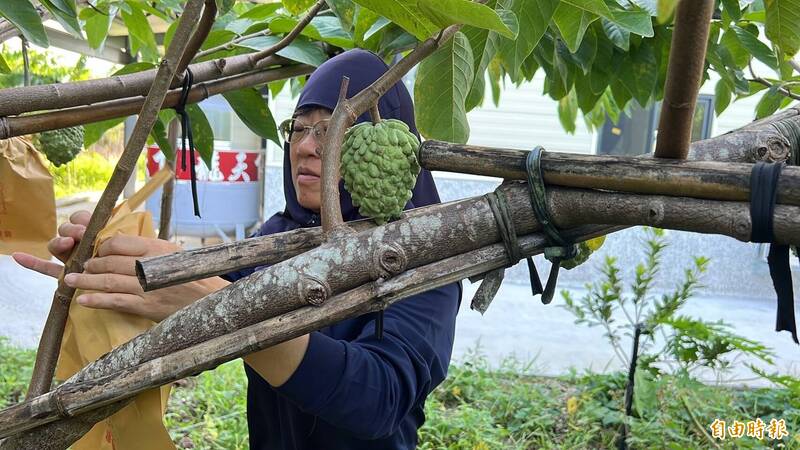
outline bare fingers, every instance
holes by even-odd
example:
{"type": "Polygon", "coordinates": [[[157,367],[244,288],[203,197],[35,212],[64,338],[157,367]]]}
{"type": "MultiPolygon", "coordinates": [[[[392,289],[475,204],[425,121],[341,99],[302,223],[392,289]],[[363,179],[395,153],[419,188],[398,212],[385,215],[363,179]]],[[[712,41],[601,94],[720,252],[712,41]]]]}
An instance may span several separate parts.
{"type": "Polygon", "coordinates": [[[69,286],[78,289],[103,292],[106,293],[115,293],[141,295],[144,293],[136,277],[132,276],[109,273],[94,274],[86,273],[71,273],[64,277],[65,283],[69,286]]]}
{"type": "Polygon", "coordinates": [[[26,268],[52,277],[57,279],[61,274],[63,269],[62,265],[49,261],[45,260],[29,254],[20,252],[12,253],[12,257],[17,263],[26,268]]]}

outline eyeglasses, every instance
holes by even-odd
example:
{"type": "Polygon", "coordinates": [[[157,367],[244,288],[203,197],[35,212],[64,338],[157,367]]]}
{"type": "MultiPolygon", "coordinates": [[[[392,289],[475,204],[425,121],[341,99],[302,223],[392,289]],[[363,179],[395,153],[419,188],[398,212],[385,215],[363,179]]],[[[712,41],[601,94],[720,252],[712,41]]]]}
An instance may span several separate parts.
{"type": "Polygon", "coordinates": [[[304,125],[296,118],[290,118],[281,123],[279,128],[285,142],[296,143],[300,142],[309,132],[313,132],[313,135],[316,140],[321,143],[325,138],[327,131],[329,119],[323,119],[310,126],[304,125]]]}

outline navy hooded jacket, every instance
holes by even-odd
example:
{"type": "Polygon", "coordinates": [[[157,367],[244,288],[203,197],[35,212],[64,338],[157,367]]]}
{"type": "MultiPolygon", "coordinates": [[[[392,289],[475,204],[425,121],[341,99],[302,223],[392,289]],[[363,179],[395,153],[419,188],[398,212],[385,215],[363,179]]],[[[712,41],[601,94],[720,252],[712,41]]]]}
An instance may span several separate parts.
{"type": "MultiPolygon", "coordinates": [[[[376,312],[349,319],[311,333],[306,353],[298,368],[285,384],[273,389],[259,374],[245,364],[248,381],[247,406],[251,449],[309,450],[314,449],[413,449],[417,443],[417,431],[425,419],[423,410],[426,397],[446,376],[452,350],[456,317],[461,297],[461,285],[456,283],[407,298],[385,309],[383,340],[375,336],[376,312]]],[[[348,97],[352,96],[370,84],[388,69],[386,64],[374,54],[356,48],[329,59],[310,75],[296,107],[324,107],[332,111],[335,106],[342,76],[350,77],[348,97]]],[[[286,209],[270,218],[255,235],[266,235],[320,224],[319,215],[302,207],[297,201],[292,179],[288,149],[285,145],[283,174],[286,209]]],[[[416,134],[411,98],[404,85],[398,82],[379,101],[381,117],[403,119],[416,134]]],[[[430,172],[422,169],[406,209],[440,202],[430,172]]],[[[360,218],[349,196],[340,183],[342,212],[346,221],[360,218]]],[[[228,274],[225,278],[232,281],[250,274],[252,269],[228,274]]],[[[365,113],[356,122],[368,120],[365,113]]]]}

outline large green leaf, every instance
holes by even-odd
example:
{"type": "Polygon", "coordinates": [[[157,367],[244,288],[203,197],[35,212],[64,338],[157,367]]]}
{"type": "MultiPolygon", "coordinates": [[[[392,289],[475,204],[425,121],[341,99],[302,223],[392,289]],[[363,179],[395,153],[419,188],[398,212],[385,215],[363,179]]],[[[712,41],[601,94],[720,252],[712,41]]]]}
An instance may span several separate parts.
{"type": "Polygon", "coordinates": [[[310,8],[315,2],[315,0],[282,0],[283,5],[291,14],[298,15],[304,11],[310,8]]]}
{"type": "Polygon", "coordinates": [[[77,11],[74,0],[38,0],[45,7],[64,29],[79,39],[83,39],[83,38],[77,16],[77,11]]]}
{"type": "Polygon", "coordinates": [[[31,43],[43,47],[49,47],[49,42],[44,30],[43,21],[30,1],[26,0],[2,0],[0,3],[0,16],[4,17],[14,24],[31,43]]]}
{"type": "MultiPolygon", "coordinates": [[[[302,34],[314,40],[323,41],[339,47],[348,49],[354,46],[353,40],[341,27],[338,18],[328,16],[326,17],[315,17],[310,24],[301,31],[302,34]]],[[[298,19],[284,16],[275,18],[269,22],[269,29],[275,33],[288,33],[297,25],[298,19]]]]}
{"type": "Polygon", "coordinates": [[[121,14],[129,33],[132,45],[132,51],[135,55],[137,48],[141,49],[144,59],[151,61],[155,61],[159,59],[159,55],[155,38],[151,27],[146,17],[140,8],[134,2],[128,2],[130,12],[126,12],[124,8],[121,14]]]}
{"type": "Polygon", "coordinates": [[[764,94],[756,106],[756,118],[758,119],[772,115],[780,106],[785,97],[780,93],[777,85],[773,85],[764,94]]]}
{"type": "Polygon", "coordinates": [[[175,151],[174,153],[173,143],[168,140],[168,131],[169,121],[159,117],[154,124],[153,128],[151,131],[150,135],[163,153],[168,161],[174,161],[175,151]]]}
{"type": "Polygon", "coordinates": [[[331,9],[341,22],[343,28],[348,31],[352,31],[354,26],[357,6],[352,0],[326,0],[326,2],[331,9]]]}
{"type": "Polygon", "coordinates": [[[435,24],[442,28],[457,23],[483,28],[497,32],[506,37],[512,39],[517,35],[500,17],[493,9],[485,5],[468,0],[418,0],[419,6],[435,24]]]}
{"type": "Polygon", "coordinates": [[[214,145],[214,141],[213,130],[205,114],[197,104],[187,105],[186,110],[190,119],[194,145],[195,149],[200,155],[208,168],[212,167],[212,161],[214,145]]]}
{"type": "Polygon", "coordinates": [[[734,32],[742,46],[754,57],[773,69],[778,69],[778,59],[772,50],[765,44],[759,40],[757,36],[738,26],[734,25],[730,28],[734,32]]]}
{"type": "Polygon", "coordinates": [[[800,49],[800,0],[764,0],[766,11],[766,37],[778,45],[782,52],[790,56],[794,56],[800,49]]]}
{"type": "Polygon", "coordinates": [[[603,18],[601,22],[605,33],[614,45],[627,52],[630,47],[630,32],[613,21],[603,18]]]}
{"type": "Polygon", "coordinates": [[[587,29],[592,22],[598,18],[598,16],[585,10],[563,2],[558,7],[555,12],[552,19],[560,32],[563,39],[569,49],[573,53],[577,51],[587,29]]]}
{"type": "Polygon", "coordinates": [[[720,44],[726,48],[730,53],[733,59],[735,67],[740,68],[746,68],[752,57],[750,52],[743,46],[734,30],[729,27],[723,34],[720,40],[720,44]]]}
{"type": "Polygon", "coordinates": [[[11,73],[11,70],[7,63],[3,57],[1,53],[0,56],[0,73],[11,73]]]}
{"type": "Polygon", "coordinates": [[[720,79],[717,83],[715,87],[715,94],[714,98],[715,104],[715,111],[717,115],[720,115],[729,105],[731,101],[731,90],[725,79],[720,79]]]}
{"type": "Polygon", "coordinates": [[[578,106],[577,97],[574,90],[571,90],[566,96],[559,100],[558,107],[557,107],[559,119],[562,126],[568,133],[572,134],[576,131],[575,122],[577,118],[578,106]]]}
{"type": "MultiPolygon", "coordinates": [[[[282,50],[278,51],[277,54],[289,59],[314,66],[319,66],[328,58],[321,48],[313,43],[303,39],[298,38],[282,50]]],[[[260,36],[244,40],[236,45],[259,51],[275,45],[282,38],[278,36],[260,36]]]]}
{"type": "Polygon", "coordinates": [[[611,11],[603,0],[561,0],[562,2],[584,10],[593,14],[611,19],[614,19],[611,11]]]}
{"type": "Polygon", "coordinates": [[[629,65],[620,69],[617,78],[637,101],[642,106],[646,106],[655,88],[658,77],[658,72],[654,69],[658,66],[654,50],[651,41],[647,40],[643,40],[638,48],[631,49],[630,56],[629,65]]]}
{"type": "Polygon", "coordinates": [[[543,36],[559,4],[559,0],[513,0],[512,11],[516,14],[519,25],[519,32],[515,40],[502,38],[500,43],[499,54],[500,59],[505,69],[513,79],[517,79],[519,69],[523,62],[531,53],[543,36]]]}
{"type": "Polygon", "coordinates": [[[84,148],[87,148],[98,141],[108,130],[124,122],[125,118],[115,118],[84,125],[84,148]]]}
{"type": "Polygon", "coordinates": [[[249,129],[258,135],[274,142],[279,146],[281,145],[278,135],[277,126],[265,99],[264,99],[256,88],[245,88],[240,90],[230,91],[222,94],[233,109],[236,114],[249,129]]]}
{"type": "Polygon", "coordinates": [[[254,7],[239,16],[240,19],[248,19],[256,21],[263,21],[274,15],[277,10],[282,6],[281,3],[271,3],[261,4],[254,7]]]}
{"type": "Polygon", "coordinates": [[[416,77],[414,91],[417,125],[422,135],[428,138],[460,143],[466,143],[469,137],[469,126],[466,115],[465,102],[473,77],[473,57],[469,42],[462,32],[458,32],[452,38],[420,64],[416,77]]]}
{"type": "Polygon", "coordinates": [[[100,50],[103,47],[113,20],[118,11],[118,7],[109,5],[104,6],[108,9],[108,14],[102,14],[91,8],[84,8],[81,12],[81,16],[85,21],[84,30],[87,36],[87,40],[92,48],[100,50]]]}
{"type": "Polygon", "coordinates": [[[613,22],[620,27],[632,33],[647,37],[655,36],[650,15],[646,10],[638,9],[624,10],[613,10],[613,22]]]}
{"type": "MultiPolygon", "coordinates": [[[[485,84],[485,79],[484,74],[490,62],[495,56],[499,48],[500,36],[496,33],[485,29],[469,26],[464,26],[462,31],[468,39],[471,46],[473,57],[473,66],[475,71],[475,75],[465,103],[468,111],[481,104],[484,98],[485,84]]],[[[506,12],[511,12],[507,9],[512,5],[513,0],[493,0],[487,3],[487,6],[494,7],[503,17],[506,12]]],[[[514,20],[509,22],[510,26],[514,31],[518,31],[518,25],[516,22],[516,17],[512,12],[510,18],[514,20]]]]}
{"type": "Polygon", "coordinates": [[[425,12],[421,10],[417,0],[398,0],[394,1],[376,0],[355,0],[356,3],[369,9],[391,21],[398,25],[420,40],[424,40],[430,37],[439,31],[439,27],[430,20],[425,12]]]}
{"type": "Polygon", "coordinates": [[[367,31],[377,22],[380,17],[377,13],[367,8],[360,5],[356,5],[353,27],[353,38],[356,44],[360,46],[364,46],[364,43],[367,38],[366,35],[367,31]]]}

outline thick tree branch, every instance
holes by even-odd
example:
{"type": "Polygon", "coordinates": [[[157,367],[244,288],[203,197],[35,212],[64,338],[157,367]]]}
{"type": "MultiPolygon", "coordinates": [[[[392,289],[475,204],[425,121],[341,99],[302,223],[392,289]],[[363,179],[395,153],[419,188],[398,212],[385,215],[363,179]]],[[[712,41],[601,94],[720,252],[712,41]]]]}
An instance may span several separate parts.
{"type": "MultiPolygon", "coordinates": [[[[116,201],[135,168],[136,162],[156,119],[176,69],[176,65],[190,37],[193,26],[200,16],[202,8],[202,0],[190,0],[182,15],[174,37],[143,106],[130,139],[117,164],[109,182],[96,207],[82,239],[65,265],[64,274],[83,271],[83,264],[91,255],[97,234],[106,223],[116,201]]],[[[75,290],[64,284],[62,275],[59,282],[39,345],[27,399],[49,391],[58,358],[61,342],[70,304],[75,290]]]]}
{"type": "Polygon", "coordinates": [[[338,185],[340,177],[341,148],[346,130],[352,125],[358,116],[365,112],[373,105],[377,104],[381,96],[386,92],[417,64],[432,53],[444,42],[451,38],[460,29],[460,25],[454,25],[445,29],[435,38],[430,38],[423,42],[414,50],[393,66],[373,83],[350,99],[346,99],[347,86],[342,93],[330,119],[322,156],[322,226],[325,233],[330,234],[336,229],[344,227],[341,210],[338,185]]]}
{"type": "Polygon", "coordinates": [[[703,73],[707,43],[715,0],[681,0],[676,8],[675,19],[675,26],[673,31],[667,77],[659,122],[655,156],[659,158],[686,159],[691,140],[692,120],[703,73]]]}

